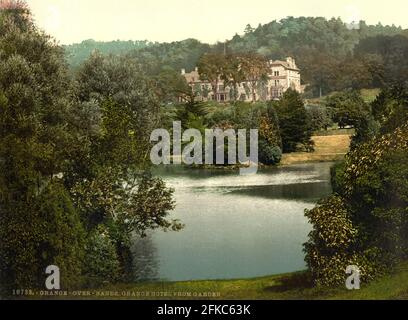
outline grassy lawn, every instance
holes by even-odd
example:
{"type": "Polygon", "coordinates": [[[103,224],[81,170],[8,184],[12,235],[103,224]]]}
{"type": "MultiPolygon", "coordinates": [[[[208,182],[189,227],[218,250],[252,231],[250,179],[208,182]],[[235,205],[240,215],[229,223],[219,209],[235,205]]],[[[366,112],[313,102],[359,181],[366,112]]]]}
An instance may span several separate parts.
{"type": "MultiPolygon", "coordinates": [[[[354,129],[338,129],[336,130],[332,130],[316,132],[312,139],[315,143],[315,151],[311,153],[303,152],[297,152],[288,154],[284,154],[281,163],[283,165],[289,165],[298,163],[330,161],[339,161],[343,159],[345,154],[349,151],[351,137],[354,133],[354,129]]],[[[363,89],[360,91],[364,100],[368,103],[374,101],[380,92],[380,89],[363,89]]],[[[307,99],[308,104],[322,104],[328,96],[335,94],[336,92],[330,94],[321,98],[307,99]]]]}
{"type": "Polygon", "coordinates": [[[380,93],[381,90],[379,89],[362,89],[361,92],[361,94],[365,102],[369,103],[373,102],[380,93]]]}
{"type": "Polygon", "coordinates": [[[128,297],[128,299],[138,299],[137,296],[141,293],[164,292],[171,293],[166,297],[144,297],[139,299],[208,299],[202,294],[211,292],[218,293],[217,297],[210,299],[225,299],[238,300],[242,299],[259,300],[284,300],[303,299],[308,300],[343,299],[371,299],[375,300],[394,299],[408,299],[408,263],[399,266],[393,274],[366,285],[363,282],[360,290],[349,291],[344,288],[334,289],[319,289],[312,286],[308,274],[304,272],[242,280],[187,281],[187,282],[143,283],[137,284],[115,285],[104,289],[113,291],[133,293],[133,297],[128,297]],[[180,294],[184,295],[186,293],[195,293],[195,297],[176,297],[180,294]]]}
{"type": "MultiPolygon", "coordinates": [[[[369,103],[373,102],[381,91],[380,89],[376,88],[372,89],[361,89],[360,92],[362,97],[365,101],[365,102],[369,103]]],[[[307,99],[307,102],[311,104],[322,104],[326,98],[335,94],[339,92],[331,92],[330,94],[317,98],[307,99]]]]}
{"type": "Polygon", "coordinates": [[[297,152],[288,154],[284,154],[281,163],[283,165],[288,165],[297,163],[329,161],[338,161],[343,159],[345,154],[349,151],[351,135],[349,134],[339,134],[335,135],[317,136],[313,136],[312,139],[315,144],[315,151],[310,153],[304,152],[297,152]]]}

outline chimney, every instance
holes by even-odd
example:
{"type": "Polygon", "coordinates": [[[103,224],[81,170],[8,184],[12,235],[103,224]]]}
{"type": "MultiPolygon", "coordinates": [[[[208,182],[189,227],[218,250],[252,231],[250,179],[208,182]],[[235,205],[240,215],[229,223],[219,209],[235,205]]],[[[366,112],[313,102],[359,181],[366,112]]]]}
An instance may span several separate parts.
{"type": "Polygon", "coordinates": [[[197,73],[199,69],[197,68],[199,67],[195,67],[195,70],[197,73]]]}
{"type": "Polygon", "coordinates": [[[181,75],[185,75],[186,74],[185,69],[181,69],[181,75]]]}

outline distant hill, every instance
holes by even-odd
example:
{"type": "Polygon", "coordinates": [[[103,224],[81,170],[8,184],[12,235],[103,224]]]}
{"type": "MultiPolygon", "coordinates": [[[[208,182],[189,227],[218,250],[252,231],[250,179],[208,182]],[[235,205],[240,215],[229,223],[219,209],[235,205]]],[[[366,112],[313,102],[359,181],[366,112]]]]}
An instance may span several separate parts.
{"type": "Polygon", "coordinates": [[[79,65],[88,58],[91,53],[96,50],[104,54],[124,54],[137,49],[145,48],[154,44],[146,40],[142,41],[119,41],[119,40],[107,42],[102,42],[89,39],[76,44],[68,45],[64,46],[66,53],[67,59],[70,66],[75,67],[79,65]]]}
{"type": "Polygon", "coordinates": [[[188,72],[195,67],[201,55],[207,52],[256,52],[270,59],[281,59],[292,55],[301,69],[303,82],[309,85],[309,95],[314,96],[348,88],[381,88],[385,82],[399,81],[408,79],[408,31],[396,26],[368,25],[363,21],[351,25],[344,22],[339,18],[327,19],[320,17],[288,17],[279,21],[274,21],[254,28],[248,24],[241,35],[237,34],[225,43],[219,43],[212,45],[206,44],[194,39],[190,39],[169,43],[154,43],[147,41],[124,41],[98,42],[91,40],[65,47],[69,64],[75,67],[85,60],[94,49],[106,54],[126,54],[140,61],[149,74],[157,74],[168,68],[178,72],[184,67],[188,72]]]}

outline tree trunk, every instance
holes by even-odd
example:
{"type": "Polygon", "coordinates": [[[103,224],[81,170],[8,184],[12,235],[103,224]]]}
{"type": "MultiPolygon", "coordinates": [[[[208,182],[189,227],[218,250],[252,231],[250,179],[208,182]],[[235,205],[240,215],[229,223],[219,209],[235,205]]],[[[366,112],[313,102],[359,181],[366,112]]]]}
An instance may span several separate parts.
{"type": "Polygon", "coordinates": [[[256,82],[253,82],[252,85],[252,98],[253,102],[256,102],[256,92],[255,90],[256,82]]]}
{"type": "Polygon", "coordinates": [[[215,81],[215,85],[213,85],[214,99],[215,101],[219,101],[217,100],[218,88],[218,81],[219,80],[215,81]]]}
{"type": "Polygon", "coordinates": [[[235,103],[238,99],[238,85],[235,81],[233,84],[234,95],[233,96],[233,100],[235,103]]]}

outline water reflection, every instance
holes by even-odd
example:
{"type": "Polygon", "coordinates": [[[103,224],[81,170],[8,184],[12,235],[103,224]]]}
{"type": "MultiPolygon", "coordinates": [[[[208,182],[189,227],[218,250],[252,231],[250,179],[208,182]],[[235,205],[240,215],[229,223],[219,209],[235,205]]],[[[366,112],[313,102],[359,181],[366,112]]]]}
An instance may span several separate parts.
{"type": "Polygon", "coordinates": [[[331,193],[330,178],[330,163],[318,163],[280,168],[263,169],[255,176],[240,176],[235,172],[215,170],[193,170],[180,167],[171,167],[160,168],[156,174],[162,176],[170,186],[174,187],[177,206],[171,217],[181,219],[186,225],[185,229],[177,233],[153,232],[149,238],[135,240],[134,250],[135,280],[183,280],[216,279],[251,277],[288,272],[304,269],[305,265],[302,245],[306,240],[311,228],[304,216],[304,210],[312,208],[317,200],[331,193]]]}
{"type": "Polygon", "coordinates": [[[131,251],[134,257],[133,262],[133,266],[132,271],[134,276],[133,277],[135,281],[140,281],[149,280],[154,281],[159,279],[159,265],[157,253],[157,248],[154,243],[151,235],[146,236],[148,237],[142,238],[136,235],[133,240],[133,245],[131,251]]]}
{"type": "Polygon", "coordinates": [[[330,182],[326,181],[327,182],[311,182],[307,184],[307,188],[304,184],[278,185],[262,186],[255,186],[248,188],[240,188],[236,190],[229,191],[233,194],[252,197],[257,197],[281,199],[292,199],[303,200],[307,202],[315,203],[321,199],[322,195],[322,190],[330,190],[330,182]]]}

